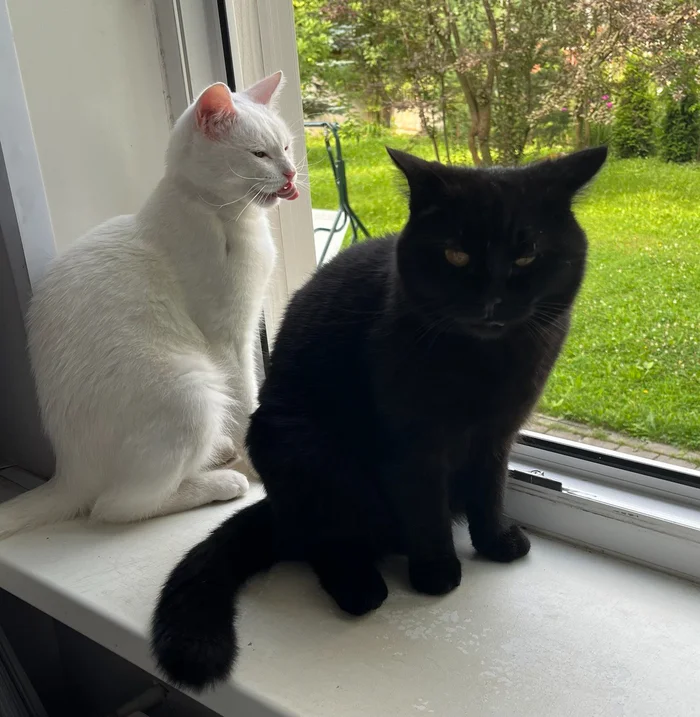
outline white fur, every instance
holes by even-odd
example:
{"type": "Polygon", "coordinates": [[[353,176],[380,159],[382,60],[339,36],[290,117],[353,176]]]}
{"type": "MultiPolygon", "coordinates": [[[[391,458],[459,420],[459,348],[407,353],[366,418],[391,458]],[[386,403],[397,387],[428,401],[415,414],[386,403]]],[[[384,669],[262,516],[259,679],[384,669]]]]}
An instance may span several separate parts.
{"type": "Polygon", "coordinates": [[[268,105],[281,85],[281,73],[240,94],[232,94],[233,111],[200,119],[197,102],[177,121],[169,143],[166,174],[138,214],[113,218],[86,234],[55,260],[34,296],[29,316],[29,345],[43,421],[56,453],[56,476],[47,484],[0,507],[0,538],[21,529],[85,514],[102,521],[130,521],[183,510],[213,501],[232,499],[245,493],[252,470],[245,459],[244,438],[249,414],[254,410],[257,391],[253,353],[263,298],[276,254],[264,210],[276,202],[271,196],[288,181],[283,173],[293,171],[290,132],[268,105]],[[252,151],[266,151],[269,157],[257,158],[252,151]]]}

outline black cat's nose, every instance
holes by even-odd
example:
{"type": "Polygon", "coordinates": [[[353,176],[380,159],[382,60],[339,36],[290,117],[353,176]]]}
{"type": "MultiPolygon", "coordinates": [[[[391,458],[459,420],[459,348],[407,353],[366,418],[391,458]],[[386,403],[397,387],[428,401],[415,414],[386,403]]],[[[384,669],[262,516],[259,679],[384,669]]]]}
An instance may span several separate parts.
{"type": "Polygon", "coordinates": [[[484,304],[484,318],[489,319],[493,318],[495,308],[498,304],[502,303],[502,299],[499,297],[494,297],[484,304]]]}

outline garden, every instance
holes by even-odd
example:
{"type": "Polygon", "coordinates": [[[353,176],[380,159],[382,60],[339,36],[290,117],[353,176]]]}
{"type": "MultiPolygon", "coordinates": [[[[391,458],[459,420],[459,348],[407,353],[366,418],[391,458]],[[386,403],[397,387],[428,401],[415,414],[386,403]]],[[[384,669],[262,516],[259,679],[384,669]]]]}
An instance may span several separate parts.
{"type": "MultiPolygon", "coordinates": [[[[407,209],[385,144],[443,162],[475,165],[518,164],[601,143],[609,144],[612,158],[575,210],[591,241],[588,274],[575,311],[572,332],[539,407],[540,414],[573,422],[603,439],[611,432],[676,447],[680,453],[700,450],[700,117],[697,96],[700,39],[695,5],[686,2],[579,0],[572,2],[440,2],[377,0],[295,0],[305,114],[310,119],[326,119],[340,123],[351,204],[374,237],[400,229],[407,209]]],[[[306,137],[313,207],[336,208],[337,194],[321,135],[310,131],[306,137]]]]}

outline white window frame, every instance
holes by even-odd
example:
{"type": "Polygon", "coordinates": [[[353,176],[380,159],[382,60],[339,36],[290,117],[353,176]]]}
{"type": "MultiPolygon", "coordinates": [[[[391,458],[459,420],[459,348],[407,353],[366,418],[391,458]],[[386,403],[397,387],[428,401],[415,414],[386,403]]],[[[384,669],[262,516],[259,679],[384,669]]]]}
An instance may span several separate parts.
{"type": "MultiPolygon", "coordinates": [[[[292,131],[300,184],[308,184],[308,179],[302,105],[294,23],[292,0],[227,0],[228,16],[235,78],[244,87],[280,69],[285,73],[287,85],[281,96],[279,111],[292,131]]],[[[289,297],[302,285],[315,270],[316,262],[310,194],[303,191],[295,202],[283,202],[274,210],[271,223],[278,250],[278,260],[266,304],[266,323],[269,336],[274,338],[289,297]]]]}
{"type": "MultiPolygon", "coordinates": [[[[589,460],[517,444],[511,456],[511,468],[519,478],[509,481],[506,497],[506,510],[517,521],[536,530],[696,580],[700,578],[700,489],[645,475],[649,467],[661,464],[629,456],[625,468],[610,468],[603,462],[609,451],[591,449],[589,460]]],[[[228,0],[232,47],[236,77],[244,86],[277,69],[285,71],[288,81],[281,110],[284,117],[295,129],[298,160],[305,149],[292,0],[228,0]]],[[[275,332],[287,299],[315,269],[310,200],[304,193],[302,201],[283,203],[274,221],[280,248],[279,261],[267,314],[268,322],[275,332]]],[[[700,472],[665,465],[666,470],[700,484],[700,472]]],[[[560,448],[583,446],[541,435],[544,440],[556,442],[560,448]]]]}

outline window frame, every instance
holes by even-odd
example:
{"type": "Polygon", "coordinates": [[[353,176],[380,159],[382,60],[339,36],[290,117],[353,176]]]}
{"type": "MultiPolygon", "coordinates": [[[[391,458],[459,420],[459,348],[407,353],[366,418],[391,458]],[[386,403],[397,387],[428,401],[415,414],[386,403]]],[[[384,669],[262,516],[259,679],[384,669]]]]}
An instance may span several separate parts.
{"type": "MultiPolygon", "coordinates": [[[[286,89],[280,94],[279,111],[292,131],[299,183],[308,185],[308,177],[301,94],[295,90],[300,84],[292,1],[282,2],[278,0],[226,0],[231,52],[235,75],[243,88],[280,69],[285,73],[286,89]]],[[[265,303],[265,319],[268,336],[272,344],[290,296],[303,285],[316,268],[316,260],[310,194],[303,192],[294,202],[281,202],[270,214],[270,225],[278,252],[278,256],[265,303]]]]}

